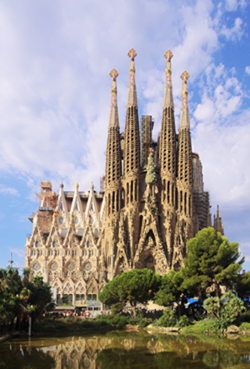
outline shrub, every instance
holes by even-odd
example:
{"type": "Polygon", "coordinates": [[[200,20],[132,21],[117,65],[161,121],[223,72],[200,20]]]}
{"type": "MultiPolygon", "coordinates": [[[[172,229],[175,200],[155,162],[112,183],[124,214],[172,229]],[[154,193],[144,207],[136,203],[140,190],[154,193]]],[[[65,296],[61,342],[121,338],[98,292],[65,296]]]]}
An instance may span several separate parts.
{"type": "Polygon", "coordinates": [[[174,311],[172,310],[168,310],[168,309],[164,311],[162,316],[161,317],[158,321],[159,326],[164,327],[171,327],[175,326],[176,318],[175,320],[174,311]]]}
{"type": "Polygon", "coordinates": [[[250,323],[248,322],[244,322],[240,325],[240,329],[244,331],[246,330],[250,330],[250,323]]]}
{"type": "Polygon", "coordinates": [[[186,315],[182,315],[184,316],[181,316],[178,322],[178,324],[181,328],[182,327],[188,326],[189,319],[188,318],[186,315]]]}
{"type": "Polygon", "coordinates": [[[204,306],[208,313],[212,313],[218,319],[214,322],[218,329],[226,329],[229,325],[233,324],[244,308],[243,301],[235,296],[232,292],[227,292],[221,296],[221,305],[220,309],[219,309],[216,297],[210,297],[204,301],[204,306]]]}
{"type": "Polygon", "coordinates": [[[127,316],[117,315],[115,316],[113,316],[110,320],[111,324],[118,325],[116,326],[121,327],[127,324],[128,323],[128,319],[127,316]]]}
{"type": "Polygon", "coordinates": [[[140,328],[144,328],[149,324],[146,320],[142,319],[143,320],[140,320],[138,324],[140,328]]]}
{"type": "Polygon", "coordinates": [[[195,323],[195,324],[184,327],[183,330],[185,332],[199,332],[206,333],[217,332],[218,330],[218,329],[215,323],[217,321],[215,320],[211,320],[203,321],[205,320],[195,323]]]}

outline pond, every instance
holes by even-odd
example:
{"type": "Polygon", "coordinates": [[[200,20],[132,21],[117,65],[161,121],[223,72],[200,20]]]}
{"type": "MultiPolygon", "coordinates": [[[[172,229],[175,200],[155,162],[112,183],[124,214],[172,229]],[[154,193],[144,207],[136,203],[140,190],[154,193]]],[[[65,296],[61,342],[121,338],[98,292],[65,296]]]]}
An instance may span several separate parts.
{"type": "Polygon", "coordinates": [[[209,335],[150,335],[143,331],[137,332],[110,332],[101,335],[64,337],[54,337],[11,340],[0,345],[0,369],[81,369],[85,368],[94,369],[159,369],[174,368],[178,369],[229,368],[236,368],[241,369],[250,368],[250,336],[244,336],[220,337],[209,335]]]}

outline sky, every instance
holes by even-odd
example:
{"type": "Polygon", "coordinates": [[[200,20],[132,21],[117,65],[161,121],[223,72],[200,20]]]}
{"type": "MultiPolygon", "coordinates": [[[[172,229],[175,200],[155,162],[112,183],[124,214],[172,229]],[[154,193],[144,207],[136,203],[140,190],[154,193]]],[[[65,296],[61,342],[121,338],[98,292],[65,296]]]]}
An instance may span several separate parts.
{"type": "Polygon", "coordinates": [[[230,241],[239,241],[241,252],[245,257],[244,269],[250,270],[250,103],[250,26],[250,5],[248,0],[174,0],[22,0],[0,0],[0,253],[0,268],[7,266],[12,251],[14,265],[22,269],[24,265],[26,236],[32,232],[32,225],[27,218],[38,208],[38,200],[35,194],[40,192],[40,181],[51,180],[54,191],[58,192],[60,181],[64,180],[64,190],[73,190],[75,181],[79,181],[80,191],[87,191],[92,180],[98,192],[101,177],[105,171],[105,154],[109,117],[111,82],[109,74],[113,68],[117,69],[118,107],[121,133],[124,129],[129,72],[129,60],[127,53],[133,47],[137,53],[135,60],[139,115],[153,115],[155,122],[153,135],[156,140],[160,130],[165,78],[166,59],[162,56],[169,49],[173,52],[172,75],[176,125],[178,131],[181,102],[181,73],[188,70],[189,108],[193,151],[198,153],[202,162],[205,190],[210,192],[211,212],[215,213],[219,203],[226,235],[230,241]]]}

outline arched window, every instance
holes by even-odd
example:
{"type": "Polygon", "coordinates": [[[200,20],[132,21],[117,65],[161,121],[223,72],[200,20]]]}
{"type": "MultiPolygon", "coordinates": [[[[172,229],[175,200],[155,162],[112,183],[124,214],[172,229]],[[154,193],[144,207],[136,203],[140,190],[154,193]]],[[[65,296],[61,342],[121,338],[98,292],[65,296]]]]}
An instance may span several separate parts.
{"type": "Polygon", "coordinates": [[[174,207],[175,204],[174,203],[175,198],[174,200],[174,184],[172,184],[172,196],[171,203],[174,207]]]}
{"type": "Polygon", "coordinates": [[[56,242],[54,240],[53,245],[54,249],[56,246],[56,242]]]}
{"type": "Polygon", "coordinates": [[[170,201],[170,181],[168,181],[167,186],[167,202],[169,205],[170,201]]]}
{"type": "Polygon", "coordinates": [[[119,190],[117,190],[116,203],[116,210],[118,213],[119,209],[119,190]]]}
{"type": "Polygon", "coordinates": [[[36,246],[37,248],[39,246],[39,242],[37,240],[35,244],[36,246]]]}
{"type": "Polygon", "coordinates": [[[121,207],[122,209],[125,205],[125,192],[124,188],[122,188],[121,193],[121,207]]]}
{"type": "Polygon", "coordinates": [[[110,216],[110,194],[108,194],[108,213],[110,216]]]}
{"type": "Polygon", "coordinates": [[[114,213],[115,209],[115,193],[113,190],[112,195],[112,213],[114,213]]]}
{"type": "Polygon", "coordinates": [[[133,181],[131,181],[130,188],[130,199],[132,203],[133,201],[133,181]]]}
{"type": "Polygon", "coordinates": [[[88,240],[87,242],[87,248],[91,247],[90,246],[90,242],[88,240]]]}

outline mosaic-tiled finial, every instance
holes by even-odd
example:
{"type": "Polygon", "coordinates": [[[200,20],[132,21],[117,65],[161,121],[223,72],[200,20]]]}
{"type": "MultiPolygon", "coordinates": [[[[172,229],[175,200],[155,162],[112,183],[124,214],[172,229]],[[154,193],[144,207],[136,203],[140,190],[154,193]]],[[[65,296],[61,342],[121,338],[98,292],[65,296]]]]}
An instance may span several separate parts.
{"type": "Polygon", "coordinates": [[[136,51],[135,51],[132,47],[128,53],[128,55],[133,62],[134,60],[134,59],[137,55],[136,51]]]}

